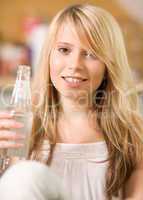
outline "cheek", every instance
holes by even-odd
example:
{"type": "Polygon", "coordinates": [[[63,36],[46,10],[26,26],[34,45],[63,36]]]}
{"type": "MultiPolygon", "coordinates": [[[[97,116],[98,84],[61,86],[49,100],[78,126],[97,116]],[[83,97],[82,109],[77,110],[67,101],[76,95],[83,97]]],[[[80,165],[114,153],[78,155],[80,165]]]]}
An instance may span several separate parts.
{"type": "Polygon", "coordinates": [[[96,63],[96,65],[94,65],[91,71],[91,79],[94,85],[96,85],[96,87],[100,87],[99,86],[101,83],[104,77],[105,71],[105,65],[104,64],[99,62],[100,63],[96,63]]]}
{"type": "Polygon", "coordinates": [[[57,88],[57,74],[56,67],[50,65],[50,77],[52,85],[56,88],[57,88]]]}
{"type": "Polygon", "coordinates": [[[55,88],[57,88],[58,83],[56,82],[58,81],[57,76],[58,76],[57,71],[55,66],[51,66],[50,69],[50,77],[51,81],[55,88]]]}
{"type": "Polygon", "coordinates": [[[50,64],[50,74],[51,80],[55,79],[57,71],[56,72],[56,67],[55,66],[51,66],[50,64]]]}
{"type": "Polygon", "coordinates": [[[60,70],[60,59],[59,61],[58,56],[57,58],[55,54],[54,53],[51,57],[50,62],[50,73],[51,79],[55,79],[57,75],[59,70],[60,70]]]}

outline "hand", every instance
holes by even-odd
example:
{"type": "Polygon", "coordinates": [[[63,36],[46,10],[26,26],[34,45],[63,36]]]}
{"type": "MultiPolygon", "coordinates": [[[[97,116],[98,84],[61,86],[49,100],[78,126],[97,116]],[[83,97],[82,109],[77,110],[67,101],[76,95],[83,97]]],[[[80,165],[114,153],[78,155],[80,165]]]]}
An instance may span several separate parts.
{"type": "Polygon", "coordinates": [[[17,129],[17,130],[23,127],[23,124],[16,121],[14,120],[13,115],[7,112],[0,112],[0,150],[3,149],[7,149],[12,148],[10,149],[16,148],[16,149],[21,147],[23,146],[22,141],[25,137],[17,132],[18,131],[14,131],[17,129]]]}
{"type": "Polygon", "coordinates": [[[22,139],[23,141],[25,137],[17,131],[16,132],[16,128],[17,130],[23,127],[23,124],[18,122],[14,120],[14,118],[12,114],[7,112],[0,112],[0,175],[11,165],[19,161],[20,159],[17,157],[8,157],[7,154],[7,149],[17,149],[22,147],[23,146],[22,139]]]}

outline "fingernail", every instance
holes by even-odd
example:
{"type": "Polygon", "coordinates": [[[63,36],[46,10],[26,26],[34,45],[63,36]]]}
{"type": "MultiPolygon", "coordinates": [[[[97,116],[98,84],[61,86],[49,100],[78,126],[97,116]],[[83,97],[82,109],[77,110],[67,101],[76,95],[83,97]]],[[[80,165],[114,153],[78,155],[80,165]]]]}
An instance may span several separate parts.
{"type": "Polygon", "coordinates": [[[26,138],[26,135],[21,135],[20,137],[24,139],[26,138]]]}
{"type": "Polygon", "coordinates": [[[16,122],[16,126],[20,128],[24,127],[24,124],[20,122],[16,122]]]}
{"type": "Polygon", "coordinates": [[[5,117],[12,117],[11,113],[9,112],[4,111],[0,111],[0,115],[1,115],[5,117]]]}
{"type": "Polygon", "coordinates": [[[18,148],[19,147],[23,147],[25,145],[22,143],[17,143],[18,148]]]}

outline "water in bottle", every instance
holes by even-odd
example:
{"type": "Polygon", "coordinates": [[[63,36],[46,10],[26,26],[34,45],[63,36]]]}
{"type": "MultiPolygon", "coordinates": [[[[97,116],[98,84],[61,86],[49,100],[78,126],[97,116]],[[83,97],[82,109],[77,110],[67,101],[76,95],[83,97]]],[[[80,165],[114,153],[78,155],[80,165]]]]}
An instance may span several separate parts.
{"type": "Polygon", "coordinates": [[[10,112],[12,113],[13,117],[16,121],[21,122],[23,125],[23,127],[19,129],[11,130],[21,134],[25,135],[25,139],[21,141],[24,141],[24,146],[20,148],[16,149],[8,149],[7,154],[7,156],[12,157],[27,158],[28,154],[29,146],[30,140],[29,142],[31,132],[33,116],[32,111],[31,95],[30,78],[30,67],[25,65],[20,65],[18,68],[16,80],[13,91],[10,103],[10,112]]]}

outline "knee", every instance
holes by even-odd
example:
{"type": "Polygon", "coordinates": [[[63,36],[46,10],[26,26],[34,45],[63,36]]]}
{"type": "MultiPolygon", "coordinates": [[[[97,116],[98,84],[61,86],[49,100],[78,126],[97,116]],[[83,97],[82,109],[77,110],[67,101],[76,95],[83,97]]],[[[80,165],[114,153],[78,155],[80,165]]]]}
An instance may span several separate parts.
{"type": "Polygon", "coordinates": [[[0,195],[1,199],[6,200],[10,199],[21,200],[31,199],[38,200],[64,200],[65,198],[64,190],[62,186],[62,182],[58,176],[56,175],[46,166],[45,165],[35,161],[21,161],[21,162],[14,165],[7,170],[1,178],[0,181],[0,195]]]}

